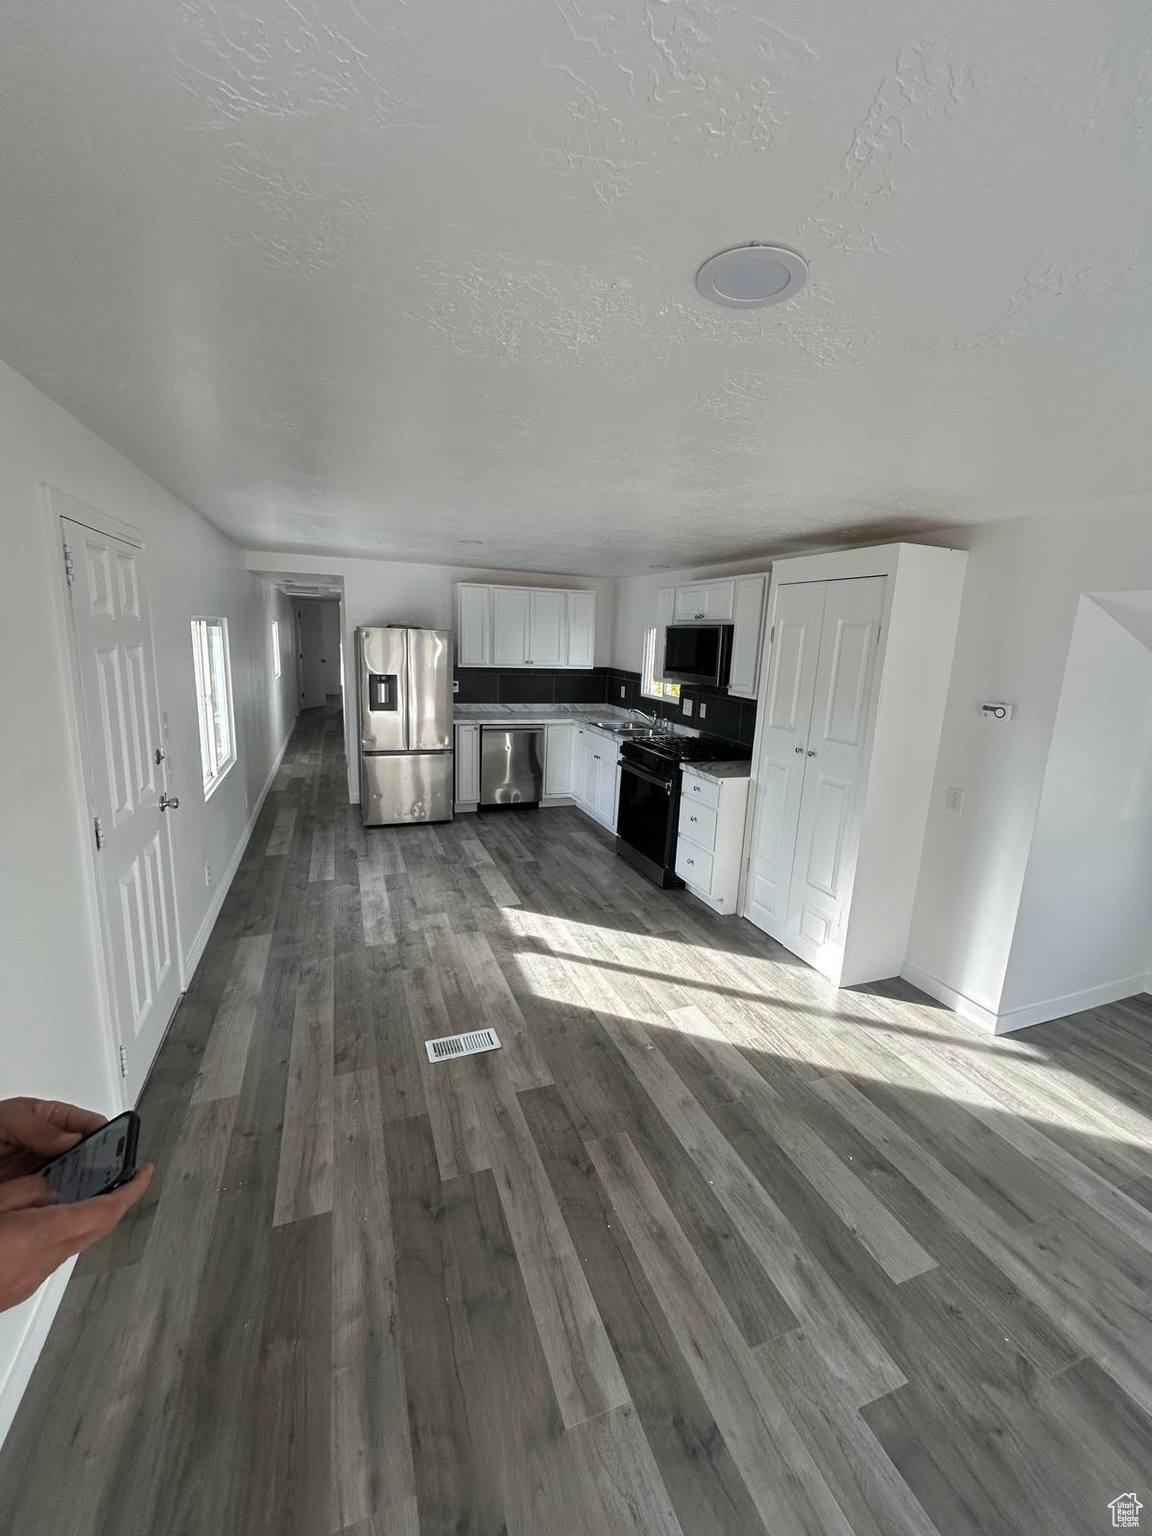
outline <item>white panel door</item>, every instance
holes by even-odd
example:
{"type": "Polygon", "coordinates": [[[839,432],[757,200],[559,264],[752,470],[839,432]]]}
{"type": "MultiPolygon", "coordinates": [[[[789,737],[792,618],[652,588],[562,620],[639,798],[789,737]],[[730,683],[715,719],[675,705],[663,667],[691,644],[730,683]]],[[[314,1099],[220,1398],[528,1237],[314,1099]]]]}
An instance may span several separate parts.
{"type": "Polygon", "coordinates": [[[459,666],[488,666],[490,658],[491,614],[491,589],[486,586],[459,584],[457,588],[457,661],[459,666]]]}
{"type": "Polygon", "coordinates": [[[730,580],[706,584],[703,588],[704,614],[708,621],[721,623],[733,621],[735,598],[735,582],[730,580]]]}
{"type": "Polygon", "coordinates": [[[593,758],[594,749],[600,738],[591,732],[577,727],[574,749],[573,780],[573,795],[580,807],[589,814],[593,814],[596,791],[595,773],[597,765],[593,758]]]}
{"type": "Polygon", "coordinates": [[[455,763],[456,785],[456,801],[462,804],[478,804],[480,791],[480,725],[458,725],[456,729],[456,759],[455,763]]]}
{"type": "Polygon", "coordinates": [[[756,698],[764,617],[764,598],[766,579],[762,575],[738,578],[735,585],[734,632],[728,688],[730,694],[748,698],[756,698]]]}
{"type": "Polygon", "coordinates": [[[756,805],[744,916],[784,942],[789,894],[820,647],[820,637],[827,582],[781,585],[774,610],[774,632],[755,772],[756,805]]]}
{"type": "Polygon", "coordinates": [[[527,661],[529,606],[529,590],[503,587],[492,587],[492,637],[491,660],[493,665],[524,666],[527,661]]]}
{"type": "Polygon", "coordinates": [[[704,620],[706,613],[705,587],[701,584],[678,587],[674,589],[674,619],[676,623],[704,620]]]}
{"type": "Polygon", "coordinates": [[[597,594],[593,591],[568,591],[567,595],[567,639],[566,662],[569,667],[588,668],[594,667],[595,649],[595,629],[597,594]]]}
{"type": "Polygon", "coordinates": [[[545,726],[544,792],[546,796],[567,796],[573,794],[573,751],[576,729],[572,724],[563,723],[545,726]]]}
{"type": "Polygon", "coordinates": [[[74,573],[70,594],[87,751],[88,798],[100,828],[100,847],[96,855],[106,956],[127,1101],[135,1104],[180,995],[171,847],[160,801],[166,784],[157,757],[161,739],[148,606],[141,552],[132,545],[62,518],[61,522],[74,573]]]}
{"type": "Polygon", "coordinates": [[[846,912],[858,833],[859,787],[863,773],[870,705],[886,577],[828,581],[810,728],[786,926],[788,947],[813,964],[840,942],[840,924],[846,912]]]}
{"type": "Polygon", "coordinates": [[[595,792],[594,813],[597,819],[611,831],[615,831],[617,815],[619,775],[617,765],[617,752],[614,744],[602,739],[594,750],[595,764],[595,792]]]}
{"type": "Polygon", "coordinates": [[[529,595],[529,622],[527,660],[533,666],[558,667],[566,664],[567,594],[564,590],[531,589],[529,595]]]}

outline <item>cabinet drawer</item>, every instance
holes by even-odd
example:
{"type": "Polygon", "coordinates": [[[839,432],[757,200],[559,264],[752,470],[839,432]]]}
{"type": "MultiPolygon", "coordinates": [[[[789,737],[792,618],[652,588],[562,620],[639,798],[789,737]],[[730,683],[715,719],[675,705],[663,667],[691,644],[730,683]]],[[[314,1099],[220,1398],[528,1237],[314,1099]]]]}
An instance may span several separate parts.
{"type": "Polygon", "coordinates": [[[713,855],[685,838],[681,837],[677,840],[676,872],[685,882],[706,892],[710,892],[712,879],[713,855]]]}
{"type": "Polygon", "coordinates": [[[682,799],[679,814],[679,833],[705,850],[714,851],[716,834],[717,811],[695,800],[682,799]]]}
{"type": "Polygon", "coordinates": [[[715,781],[702,779],[685,772],[682,776],[682,802],[700,804],[714,809],[719,807],[721,785],[715,781]]]}

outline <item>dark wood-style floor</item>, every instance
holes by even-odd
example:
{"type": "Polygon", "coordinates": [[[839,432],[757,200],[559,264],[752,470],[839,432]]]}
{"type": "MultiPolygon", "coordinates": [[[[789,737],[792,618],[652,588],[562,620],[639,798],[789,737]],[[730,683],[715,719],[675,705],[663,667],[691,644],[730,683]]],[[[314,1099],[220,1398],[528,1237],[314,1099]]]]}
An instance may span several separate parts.
{"type": "Polygon", "coordinates": [[[610,841],[574,809],[465,818],[446,826],[365,832],[346,803],[338,715],[304,715],[209,946],[144,1095],[145,1152],[158,1163],[154,1197],[77,1270],[0,1461],[0,1531],[18,1536],[439,1536],[507,1532],[511,1536],[1033,1535],[1108,1529],[1108,1501],[1130,1490],[1152,1505],[1152,1002],[1147,997],[996,1042],[899,983],[839,994],[743,921],[714,918],[683,893],[659,893],[615,857],[610,841]],[[497,1027],[501,1052],[429,1068],[420,1042],[483,1022],[497,1027]]]}

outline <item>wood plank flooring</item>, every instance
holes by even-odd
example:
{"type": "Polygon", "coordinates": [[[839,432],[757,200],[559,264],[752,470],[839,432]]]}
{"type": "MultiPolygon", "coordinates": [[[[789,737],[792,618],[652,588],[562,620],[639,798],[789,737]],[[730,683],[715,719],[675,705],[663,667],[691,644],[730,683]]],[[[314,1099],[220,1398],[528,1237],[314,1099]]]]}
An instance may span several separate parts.
{"type": "Polygon", "coordinates": [[[1145,997],[994,1041],[898,981],[840,993],[749,925],[647,885],[575,809],[468,817],[446,826],[364,831],[346,803],[339,714],[304,714],[210,942],[143,1096],[144,1152],[159,1164],[150,1196],[115,1235],[79,1264],[0,1460],[0,1536],[626,1536],[1022,1536],[1110,1529],[1109,1501],[1130,1490],[1152,1507],[1152,998],[1145,997]],[[430,1067],[420,1042],[486,1022],[499,1029],[502,1052],[430,1067]]]}

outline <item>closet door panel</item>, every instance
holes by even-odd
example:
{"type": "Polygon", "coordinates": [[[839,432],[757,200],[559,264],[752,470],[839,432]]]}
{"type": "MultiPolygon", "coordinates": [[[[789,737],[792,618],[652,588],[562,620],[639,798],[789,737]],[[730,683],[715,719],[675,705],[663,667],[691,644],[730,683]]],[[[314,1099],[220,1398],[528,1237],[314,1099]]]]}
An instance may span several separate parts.
{"type": "Polygon", "coordinates": [[[784,938],[787,909],[817,671],[826,583],[782,585],[776,598],[773,621],[775,628],[755,764],[756,800],[745,916],[775,937],[784,938]]]}
{"type": "Polygon", "coordinates": [[[793,871],[784,939],[803,957],[816,965],[825,946],[837,944],[849,897],[852,866],[859,837],[860,786],[863,782],[871,700],[886,577],[869,577],[827,583],[810,726],[805,756],[793,871]]]}

